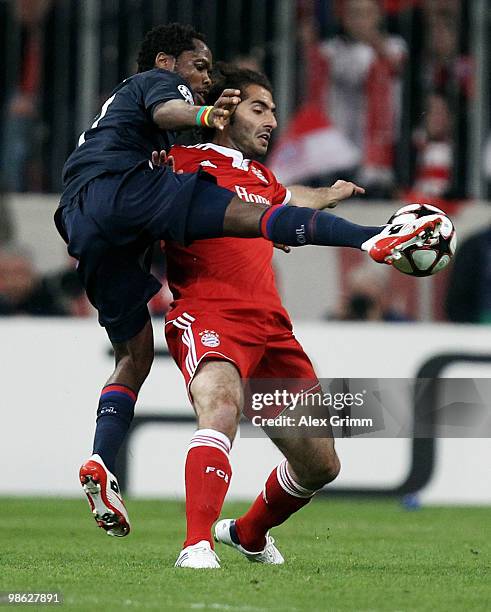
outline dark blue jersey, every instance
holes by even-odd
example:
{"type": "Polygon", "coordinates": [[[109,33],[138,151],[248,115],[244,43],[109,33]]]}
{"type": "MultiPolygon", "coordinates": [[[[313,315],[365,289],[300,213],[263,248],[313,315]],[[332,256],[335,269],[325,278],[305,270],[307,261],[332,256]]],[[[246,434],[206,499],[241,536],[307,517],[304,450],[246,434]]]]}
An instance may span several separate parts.
{"type": "Polygon", "coordinates": [[[159,129],[153,120],[153,110],[157,104],[174,99],[182,99],[193,105],[193,97],[188,84],[180,76],[175,73],[160,69],[153,69],[133,76],[119,84],[105,103],[90,129],[80,136],[78,146],[65,163],[63,170],[63,183],[64,189],[62,201],[72,197],[86,184],[94,178],[104,173],[123,173],[143,160],[150,160],[153,150],[169,149],[175,141],[175,132],[159,129]]]}

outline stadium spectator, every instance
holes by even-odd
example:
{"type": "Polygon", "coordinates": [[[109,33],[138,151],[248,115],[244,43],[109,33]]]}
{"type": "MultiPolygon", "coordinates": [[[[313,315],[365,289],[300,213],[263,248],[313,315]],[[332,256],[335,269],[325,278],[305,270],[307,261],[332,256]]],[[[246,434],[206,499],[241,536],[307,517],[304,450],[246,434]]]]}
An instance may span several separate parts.
{"type": "Polygon", "coordinates": [[[15,0],[15,14],[20,33],[20,66],[18,77],[8,98],[2,154],[2,182],[4,190],[20,192],[30,190],[41,191],[40,144],[41,128],[38,105],[42,69],[43,49],[42,43],[43,37],[42,25],[47,12],[53,0],[15,0]]]}
{"type": "Polygon", "coordinates": [[[388,277],[389,269],[363,264],[352,269],[348,276],[347,283],[347,291],[336,314],[330,318],[347,321],[373,321],[402,322],[410,320],[395,307],[392,300],[392,296],[388,290],[388,277]]]}
{"type": "Polygon", "coordinates": [[[431,12],[427,17],[428,29],[426,47],[426,57],[424,63],[422,75],[423,87],[428,91],[438,90],[449,94],[462,93],[468,98],[472,95],[473,87],[473,62],[471,57],[460,53],[459,46],[459,34],[458,23],[455,15],[441,12],[431,12]]]}
{"type": "Polygon", "coordinates": [[[308,29],[303,32],[304,41],[310,48],[308,55],[310,59],[312,75],[311,82],[319,79],[319,74],[325,73],[323,99],[329,121],[357,149],[359,158],[356,179],[366,185],[372,197],[385,197],[391,195],[394,181],[393,163],[394,159],[394,144],[397,137],[400,111],[401,82],[400,77],[407,55],[406,43],[401,37],[386,34],[382,29],[382,11],[378,0],[348,0],[341,5],[340,19],[342,32],[317,46],[310,41],[308,29]],[[324,62],[324,70],[319,68],[324,62]]]}
{"type": "Polygon", "coordinates": [[[67,316],[75,314],[79,307],[77,300],[82,294],[82,288],[75,271],[70,269],[50,276],[42,276],[36,270],[31,258],[21,249],[14,247],[2,247],[0,251],[0,316],[15,315],[54,316],[67,316]]]}
{"type": "Polygon", "coordinates": [[[445,97],[440,94],[434,93],[427,96],[425,112],[423,118],[423,125],[416,129],[414,135],[414,144],[416,151],[416,169],[415,180],[410,193],[406,194],[406,198],[413,201],[430,200],[438,204],[437,200],[446,197],[451,187],[453,164],[452,119],[448,103],[445,97]]]}
{"type": "Polygon", "coordinates": [[[491,323],[491,225],[486,229],[474,234],[467,239],[457,251],[449,279],[448,291],[445,304],[447,316],[450,321],[461,323],[491,323]]]}

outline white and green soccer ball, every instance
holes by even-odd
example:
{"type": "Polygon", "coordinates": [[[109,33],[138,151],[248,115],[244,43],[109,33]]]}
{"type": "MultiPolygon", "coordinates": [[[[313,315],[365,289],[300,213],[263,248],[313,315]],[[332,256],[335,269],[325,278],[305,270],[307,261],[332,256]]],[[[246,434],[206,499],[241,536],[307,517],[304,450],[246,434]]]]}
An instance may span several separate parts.
{"type": "Polygon", "coordinates": [[[430,276],[446,268],[454,254],[457,242],[456,232],[452,222],[445,212],[429,204],[409,204],[396,211],[389,220],[389,224],[405,224],[425,216],[437,214],[443,215],[443,222],[440,228],[440,236],[436,238],[431,238],[426,241],[423,246],[410,246],[401,250],[401,257],[391,264],[402,273],[418,277],[430,276]]]}

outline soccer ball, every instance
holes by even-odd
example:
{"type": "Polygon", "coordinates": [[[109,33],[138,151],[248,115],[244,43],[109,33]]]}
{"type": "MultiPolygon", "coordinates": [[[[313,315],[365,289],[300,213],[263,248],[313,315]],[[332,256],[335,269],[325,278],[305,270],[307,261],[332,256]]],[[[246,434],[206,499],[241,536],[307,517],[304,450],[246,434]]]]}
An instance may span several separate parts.
{"type": "Polygon", "coordinates": [[[401,250],[401,257],[393,261],[392,265],[402,273],[419,277],[430,276],[444,269],[450,261],[455,251],[457,241],[455,229],[451,220],[443,211],[429,204],[409,204],[396,211],[389,220],[388,224],[404,224],[428,215],[439,214],[443,215],[444,219],[440,229],[440,237],[427,239],[422,247],[413,245],[401,250]]]}

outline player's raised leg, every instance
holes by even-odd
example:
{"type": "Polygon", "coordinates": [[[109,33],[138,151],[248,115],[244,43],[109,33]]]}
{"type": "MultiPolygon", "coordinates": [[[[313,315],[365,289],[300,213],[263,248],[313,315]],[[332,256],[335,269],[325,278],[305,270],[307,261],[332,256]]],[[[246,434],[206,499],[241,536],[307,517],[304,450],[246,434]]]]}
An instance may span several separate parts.
{"type": "Polygon", "coordinates": [[[130,524],[128,514],[122,498],[118,482],[114,473],[117,454],[124,441],[132,421],[138,393],[150,370],[154,355],[153,332],[150,320],[147,320],[142,330],[129,340],[124,342],[113,342],[115,357],[115,369],[102,390],[97,411],[97,417],[92,456],[80,467],[79,477],[97,524],[110,535],[122,537],[130,532],[130,524]]]}
{"type": "Polygon", "coordinates": [[[219,516],[230,482],[232,474],[229,457],[232,442],[235,437],[242,406],[242,387],[239,372],[232,363],[224,361],[205,361],[199,368],[190,385],[190,390],[198,422],[198,429],[191,439],[187,453],[185,469],[187,535],[181,552],[176,562],[176,567],[201,568],[220,568],[219,561],[213,549],[212,526],[219,516]]]}
{"type": "Polygon", "coordinates": [[[245,203],[237,197],[227,197],[219,187],[211,184],[200,189],[194,200],[187,218],[187,240],[196,240],[226,236],[247,238],[262,237],[275,243],[291,246],[302,246],[309,245],[349,247],[366,250],[371,258],[380,263],[391,263],[399,250],[411,244],[423,243],[428,237],[438,235],[441,219],[440,215],[432,215],[403,225],[371,226],[363,226],[324,211],[306,207],[283,205],[270,206],[265,204],[245,203]]]}
{"type": "Polygon", "coordinates": [[[341,468],[332,439],[306,438],[271,438],[286,457],[269,475],[262,491],[245,514],[237,519],[226,519],[219,521],[215,527],[215,537],[218,541],[232,546],[241,552],[251,561],[269,564],[282,564],[285,560],[274,544],[274,540],[269,534],[270,529],[282,524],[293,514],[308,504],[318,490],[336,478],[341,468]]]}

